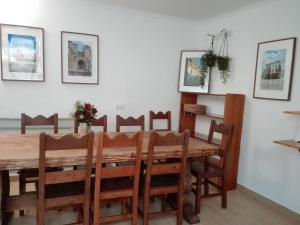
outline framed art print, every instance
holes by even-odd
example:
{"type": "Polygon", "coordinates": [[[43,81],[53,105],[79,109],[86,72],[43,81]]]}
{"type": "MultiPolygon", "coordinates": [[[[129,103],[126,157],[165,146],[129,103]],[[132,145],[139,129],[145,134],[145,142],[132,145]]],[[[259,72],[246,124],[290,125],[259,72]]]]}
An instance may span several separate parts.
{"type": "Polygon", "coordinates": [[[206,66],[203,56],[206,52],[207,51],[198,50],[194,50],[196,51],[182,51],[181,54],[180,70],[179,85],[179,91],[181,92],[204,93],[208,93],[209,89],[210,73],[210,68],[206,66]]]}
{"type": "Polygon", "coordinates": [[[62,76],[62,83],[92,84],[99,84],[99,68],[98,64],[99,60],[99,36],[97,35],[69,32],[61,31],[61,38],[62,76]]]}
{"type": "Polygon", "coordinates": [[[256,98],[289,101],[290,99],[292,82],[294,63],[295,54],[296,38],[287,38],[273,41],[263,42],[258,44],[256,67],[256,72],[255,76],[254,89],[253,97],[256,98]]]}
{"type": "Polygon", "coordinates": [[[1,30],[0,28],[1,36],[1,76],[2,80],[21,81],[39,81],[41,82],[45,80],[44,69],[44,33],[43,28],[32,27],[13,25],[5,24],[1,24],[1,30]]]}

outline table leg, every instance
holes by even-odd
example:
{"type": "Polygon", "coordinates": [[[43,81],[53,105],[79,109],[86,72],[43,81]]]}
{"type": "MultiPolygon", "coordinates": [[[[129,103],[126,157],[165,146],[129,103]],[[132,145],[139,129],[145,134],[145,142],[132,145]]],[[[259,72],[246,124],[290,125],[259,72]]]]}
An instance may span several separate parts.
{"type": "MultiPolygon", "coordinates": [[[[199,216],[195,213],[194,200],[192,191],[192,183],[191,164],[192,159],[187,159],[186,177],[184,187],[184,200],[183,205],[184,203],[183,212],[183,216],[186,221],[190,224],[195,224],[200,222],[199,216]]],[[[172,209],[177,207],[177,200],[176,195],[168,195],[167,201],[171,205],[172,209]]]]}
{"type": "Polygon", "coordinates": [[[190,224],[193,224],[200,223],[200,221],[199,216],[195,213],[194,200],[192,192],[192,182],[191,165],[192,159],[190,158],[187,159],[186,177],[185,184],[184,203],[184,209],[183,216],[186,221],[190,224]]]}
{"type": "Polygon", "coordinates": [[[10,214],[6,213],[5,211],[6,201],[9,195],[10,186],[9,179],[9,172],[7,171],[0,171],[0,203],[1,208],[0,213],[0,225],[4,225],[8,224],[10,214]]]}

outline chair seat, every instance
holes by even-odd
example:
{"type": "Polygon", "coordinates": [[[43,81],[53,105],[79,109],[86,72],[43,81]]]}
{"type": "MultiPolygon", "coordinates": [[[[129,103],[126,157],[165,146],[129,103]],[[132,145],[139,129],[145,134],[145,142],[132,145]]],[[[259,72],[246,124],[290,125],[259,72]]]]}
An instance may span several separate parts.
{"type": "Polygon", "coordinates": [[[101,192],[112,191],[117,191],[127,189],[132,189],[133,187],[133,180],[129,178],[125,177],[126,178],[118,178],[106,179],[102,180],[101,185],[101,192]]]}
{"type": "Polygon", "coordinates": [[[160,175],[158,176],[152,176],[151,183],[151,187],[156,187],[167,186],[171,186],[178,185],[178,175],[160,175]]]}
{"type": "Polygon", "coordinates": [[[204,161],[198,160],[197,161],[193,161],[191,167],[191,171],[193,175],[197,177],[199,176],[204,178],[208,178],[217,177],[223,176],[224,172],[222,169],[216,166],[209,163],[208,163],[206,168],[205,169],[205,165],[204,161]]]}
{"type": "Polygon", "coordinates": [[[82,181],[78,182],[75,182],[65,183],[46,185],[45,188],[45,198],[52,198],[68,196],[76,195],[80,195],[84,193],[84,191],[85,183],[82,181]]]}

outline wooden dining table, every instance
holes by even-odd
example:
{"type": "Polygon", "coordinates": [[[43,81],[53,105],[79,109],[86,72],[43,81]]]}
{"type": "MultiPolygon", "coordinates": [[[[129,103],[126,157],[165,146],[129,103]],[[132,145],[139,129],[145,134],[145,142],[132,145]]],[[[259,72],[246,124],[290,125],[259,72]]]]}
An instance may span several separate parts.
{"type": "MultiPolygon", "coordinates": [[[[26,207],[26,196],[9,196],[9,190],[10,186],[9,177],[9,171],[30,168],[39,168],[39,134],[1,134],[0,136],[0,199],[1,205],[0,218],[0,225],[5,225],[12,210],[20,210],[18,202],[23,202],[21,207],[26,207]]],[[[190,224],[199,223],[200,221],[198,215],[194,213],[193,198],[191,191],[192,187],[190,168],[191,164],[191,159],[195,157],[212,156],[217,154],[218,150],[218,146],[206,143],[207,142],[194,138],[190,138],[188,152],[187,156],[188,160],[186,174],[184,201],[184,219],[190,224]]],[[[52,167],[62,166],[65,167],[85,164],[85,154],[80,150],[73,149],[71,152],[61,151],[50,152],[47,156],[47,166],[52,167]]],[[[103,156],[103,162],[106,163],[125,162],[134,158],[134,149],[128,148],[110,148],[108,149],[104,149],[103,156]]],[[[167,147],[156,147],[154,155],[155,159],[163,159],[174,158],[180,156],[180,150],[178,146],[169,146],[167,147]]],[[[142,157],[143,161],[147,159],[147,152],[150,132],[145,132],[143,144],[142,157]]],[[[94,152],[93,162],[96,162],[96,153],[98,138],[97,132],[95,135],[94,152]]],[[[109,133],[111,136],[115,135],[115,133],[109,133]]],[[[62,136],[63,134],[53,135],[56,136],[62,136]]],[[[129,137],[133,133],[128,133],[129,137]]],[[[161,132],[162,135],[167,132],[161,132]]],[[[34,206],[27,206],[28,207],[36,207],[34,206]]]]}

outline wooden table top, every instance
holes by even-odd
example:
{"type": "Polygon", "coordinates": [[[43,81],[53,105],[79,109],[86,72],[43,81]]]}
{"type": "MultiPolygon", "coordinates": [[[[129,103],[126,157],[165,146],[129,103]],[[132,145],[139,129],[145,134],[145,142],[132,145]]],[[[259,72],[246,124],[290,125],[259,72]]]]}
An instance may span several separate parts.
{"type": "MultiPolygon", "coordinates": [[[[19,134],[0,134],[0,170],[10,170],[26,168],[38,168],[39,156],[39,134],[27,134],[23,135],[19,134]]],[[[82,150],[77,150],[75,149],[70,151],[50,151],[47,155],[47,166],[68,166],[85,164],[85,152],[82,150]]],[[[218,147],[194,138],[190,138],[188,157],[194,157],[209,156],[217,154],[218,147]]],[[[106,148],[103,153],[103,162],[108,163],[127,161],[134,157],[134,149],[130,148],[106,148]]],[[[160,147],[155,150],[155,158],[160,159],[170,158],[178,156],[179,150],[179,146],[172,146],[170,147],[160,147]]],[[[149,138],[149,132],[145,132],[142,155],[143,159],[147,159],[147,150],[149,138]]],[[[95,163],[98,135],[95,134],[94,153],[94,161],[95,163]]],[[[110,135],[114,135],[114,133],[110,133],[110,135]]],[[[127,134],[131,136],[131,133],[127,134]]],[[[57,135],[61,136],[62,134],[57,135]]]]}

